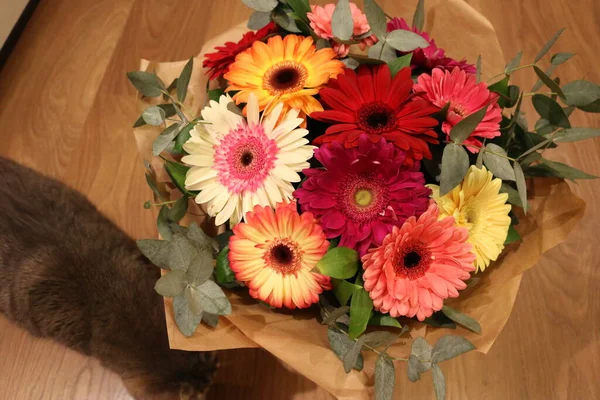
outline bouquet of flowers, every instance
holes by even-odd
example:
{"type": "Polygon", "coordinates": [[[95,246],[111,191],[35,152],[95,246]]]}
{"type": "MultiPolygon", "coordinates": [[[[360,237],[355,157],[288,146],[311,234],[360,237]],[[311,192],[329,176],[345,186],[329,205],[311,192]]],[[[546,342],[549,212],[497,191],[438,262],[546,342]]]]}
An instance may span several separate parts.
{"type": "Polygon", "coordinates": [[[162,240],[139,240],[141,252],[164,271],[155,290],[166,298],[172,344],[179,334],[179,348],[203,350],[262,346],[339,397],[373,384],[376,399],[392,399],[398,363],[404,362],[410,382],[431,369],[437,399],[445,398],[444,377],[438,364],[475,348],[486,352],[508,318],[523,270],[533,265],[542,253],[562,241],[583,213],[584,206],[563,181],[595,177],[543,156],[547,148],[600,135],[599,129],[572,127],[568,117],[575,111],[600,112],[600,86],[584,80],[564,83],[551,75],[574,54],[554,53],[546,70],[539,65],[561,34],[560,30],[528,65],[521,65],[521,52],[498,75],[482,81],[482,60],[452,59],[423,29],[426,8],[420,0],[411,22],[387,16],[374,0],[365,0],[364,12],[347,0],[323,6],[310,5],[308,0],[241,0],[255,10],[239,42],[226,41],[205,54],[201,66],[191,58],[167,86],[161,66],[145,63],[141,71],[127,73],[131,82],[141,94],[146,108],[136,123],[139,148],[148,147],[146,178],[157,203],[147,202],[145,208],[161,207],[156,221],[162,240]],[[519,70],[532,70],[540,81],[528,92],[511,83],[511,76],[519,70]],[[529,99],[540,118],[530,128],[521,107],[529,99]],[[313,366],[339,359],[339,367],[328,365],[330,371],[345,370],[346,378],[334,372],[325,377],[313,366]]]}

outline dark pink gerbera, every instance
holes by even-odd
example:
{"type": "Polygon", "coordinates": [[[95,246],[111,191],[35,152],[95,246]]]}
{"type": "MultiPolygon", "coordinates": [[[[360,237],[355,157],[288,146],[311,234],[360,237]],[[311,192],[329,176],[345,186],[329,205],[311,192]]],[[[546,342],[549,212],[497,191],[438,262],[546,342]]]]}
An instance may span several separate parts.
{"type": "MultiPolygon", "coordinates": [[[[429,73],[435,68],[439,68],[445,70],[452,70],[457,67],[466,72],[472,74],[476,74],[476,67],[465,60],[458,61],[446,56],[444,50],[436,46],[434,40],[430,37],[428,33],[419,31],[416,27],[410,27],[404,19],[395,17],[387,23],[387,31],[390,32],[398,29],[411,31],[418,34],[431,44],[426,49],[418,48],[412,52],[411,68],[420,73],[429,73]]],[[[408,53],[400,53],[403,55],[408,53]]]]}
{"type": "Polygon", "coordinates": [[[307,178],[299,189],[293,192],[303,211],[310,212],[319,220],[327,238],[341,237],[339,245],[357,250],[362,257],[371,245],[380,245],[387,234],[391,232],[393,227],[402,225],[408,217],[420,215],[425,212],[429,203],[430,190],[424,186],[425,180],[417,161],[410,167],[404,167],[405,152],[383,139],[376,143],[372,142],[367,135],[363,134],[358,138],[358,148],[345,148],[338,140],[315,151],[315,158],[325,167],[307,169],[303,171],[307,178]]]}

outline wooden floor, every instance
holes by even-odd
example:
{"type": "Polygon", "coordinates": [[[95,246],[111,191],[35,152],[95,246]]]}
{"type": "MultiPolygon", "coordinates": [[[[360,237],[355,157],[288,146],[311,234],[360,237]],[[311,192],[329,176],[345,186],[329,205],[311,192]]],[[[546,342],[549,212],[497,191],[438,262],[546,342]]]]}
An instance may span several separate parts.
{"type": "MultiPolygon", "coordinates": [[[[141,205],[150,196],[144,182],[142,168],[129,126],[135,117],[134,93],[128,86],[124,73],[137,67],[139,59],[180,60],[197,53],[205,39],[246,18],[250,12],[236,0],[44,0],[38,7],[9,61],[0,74],[0,153],[58,178],[86,194],[99,208],[134,237],[150,237],[156,230],[141,205]]],[[[588,203],[587,215],[567,241],[544,257],[535,268],[525,274],[513,315],[489,355],[469,354],[444,366],[448,384],[448,399],[600,399],[600,255],[597,232],[600,215],[600,181],[583,181],[572,189],[588,203]]],[[[526,59],[532,59],[544,42],[560,27],[569,27],[556,49],[578,53],[576,59],[560,69],[559,75],[567,80],[583,78],[600,82],[600,3],[596,0],[468,0],[494,24],[507,59],[523,48],[526,59]]],[[[34,339],[0,317],[0,400],[57,399],[129,399],[118,378],[100,367],[98,363],[47,341],[34,339]]],[[[211,396],[216,399],[330,399],[329,395],[259,350],[245,350],[226,355],[223,369],[211,396]]],[[[564,145],[553,157],[600,176],[600,140],[564,145]]],[[[402,397],[433,399],[429,376],[417,384],[400,382],[402,397]]],[[[599,127],[600,118],[577,116],[578,123],[599,127]]],[[[530,74],[522,73],[516,78],[528,88],[534,84],[530,74]]],[[[393,0],[380,2],[393,9],[393,0]]]]}

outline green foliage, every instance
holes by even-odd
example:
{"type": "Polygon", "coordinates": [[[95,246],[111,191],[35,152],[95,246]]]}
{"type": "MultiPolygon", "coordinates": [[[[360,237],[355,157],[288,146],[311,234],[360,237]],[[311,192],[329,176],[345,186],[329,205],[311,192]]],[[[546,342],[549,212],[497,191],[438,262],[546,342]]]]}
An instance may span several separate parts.
{"type": "Polygon", "coordinates": [[[366,337],[362,336],[355,341],[352,347],[348,350],[344,356],[343,360],[343,364],[345,372],[348,373],[353,369],[357,362],[363,348],[365,338],[366,337]]]}
{"type": "Polygon", "coordinates": [[[507,74],[511,74],[512,70],[516,68],[520,65],[523,53],[521,52],[523,51],[519,51],[515,57],[507,64],[505,68],[505,73],[507,74]]]}
{"type": "Polygon", "coordinates": [[[450,319],[441,311],[433,313],[431,317],[426,318],[423,323],[430,325],[437,328],[456,329],[456,324],[450,319]]]}
{"type": "Polygon", "coordinates": [[[158,293],[162,296],[167,297],[173,297],[181,294],[187,285],[187,279],[185,271],[181,270],[173,270],[166,274],[161,277],[157,282],[154,289],[158,293]]]}
{"type": "Polygon", "coordinates": [[[166,171],[174,185],[185,195],[192,197],[196,195],[196,193],[188,191],[185,187],[185,180],[187,172],[190,168],[186,166],[172,161],[166,160],[164,165],[166,171]]]}
{"type": "Polygon", "coordinates": [[[223,284],[232,283],[235,279],[235,275],[230,267],[228,255],[229,255],[229,246],[227,245],[220,251],[216,259],[215,277],[218,284],[223,284]]]}
{"type": "Polygon", "coordinates": [[[175,123],[166,128],[155,140],[153,143],[152,148],[153,155],[156,156],[160,155],[169,145],[175,138],[179,134],[180,125],[175,123]]]}
{"type": "Polygon", "coordinates": [[[310,23],[306,14],[311,11],[310,5],[308,0],[287,0],[288,6],[293,10],[295,14],[300,20],[306,23],[310,23]]]}
{"type": "MultiPolygon", "coordinates": [[[[160,108],[163,112],[162,116],[163,115],[162,119],[168,118],[174,116],[176,113],[174,105],[169,103],[170,104],[160,104],[156,106],[150,106],[146,111],[145,109],[144,113],[150,109],[154,107],[160,108]]],[[[145,125],[147,123],[144,118],[144,114],[141,115],[136,121],[133,126],[135,128],[145,125]]],[[[150,111],[153,113],[156,111],[150,111]]],[[[161,124],[157,124],[155,125],[159,125],[161,124]]]]}
{"type": "Polygon", "coordinates": [[[397,319],[392,317],[388,315],[382,314],[378,312],[374,312],[368,322],[368,326],[385,326],[389,327],[402,328],[401,324],[399,323],[397,319]]]}
{"type": "Polygon", "coordinates": [[[565,129],[559,132],[554,138],[554,142],[573,142],[593,138],[600,136],[600,128],[571,128],[569,129],[565,129]]]}
{"type": "Polygon", "coordinates": [[[346,305],[356,290],[361,289],[361,286],[351,283],[345,280],[332,279],[333,290],[334,294],[341,305],[346,305]]]}
{"type": "Polygon", "coordinates": [[[389,63],[388,64],[392,77],[396,75],[401,69],[408,67],[410,67],[410,65],[412,57],[412,53],[410,53],[403,56],[395,58],[394,60],[389,63]]]}
{"type": "Polygon", "coordinates": [[[501,147],[492,143],[487,143],[483,156],[483,161],[487,168],[497,177],[503,180],[509,180],[514,181],[515,177],[513,169],[510,164],[506,151],[501,147]]]}
{"type": "Polygon", "coordinates": [[[466,140],[482,121],[486,113],[488,107],[486,106],[476,112],[464,118],[455,125],[452,129],[450,133],[450,138],[457,144],[461,144],[465,140],[466,140]]]}
{"type": "Polygon", "coordinates": [[[563,163],[552,161],[542,158],[540,163],[526,169],[524,172],[526,176],[537,177],[557,177],[574,181],[576,179],[594,179],[598,176],[591,175],[563,163]]]}
{"type": "Polygon", "coordinates": [[[335,247],[327,252],[325,256],[317,263],[316,268],[321,274],[338,279],[347,279],[353,277],[356,273],[358,269],[358,260],[359,262],[358,254],[355,250],[344,247],[335,247]]]}
{"type": "Polygon", "coordinates": [[[184,102],[186,97],[189,84],[193,69],[193,58],[190,58],[184,67],[178,79],[177,88],[177,97],[180,103],[184,102]]]}
{"type": "Polygon", "coordinates": [[[365,289],[362,288],[355,291],[351,300],[349,334],[352,339],[356,338],[365,331],[373,309],[373,303],[368,293],[365,289]]]}
{"type": "Polygon", "coordinates": [[[446,391],[445,383],[445,379],[443,374],[440,368],[437,364],[434,364],[432,368],[432,376],[436,398],[438,400],[444,400],[446,391]]]}
{"type": "MultiPolygon", "coordinates": [[[[338,357],[343,361],[346,355],[354,346],[355,342],[351,339],[344,333],[340,332],[337,328],[331,326],[328,330],[328,340],[331,348],[338,357]]],[[[364,360],[363,355],[359,353],[353,366],[353,368],[359,371],[363,370],[364,364],[364,360]]]]}
{"type": "Polygon", "coordinates": [[[480,54],[477,59],[476,66],[476,83],[480,83],[481,81],[482,63],[482,58],[480,54]]]}
{"type": "Polygon", "coordinates": [[[570,106],[583,107],[588,106],[600,99],[600,86],[592,82],[581,80],[577,80],[564,85],[563,90],[566,97],[565,103],[570,106]]]}
{"type": "Polygon", "coordinates": [[[395,49],[402,52],[410,52],[418,48],[425,48],[429,46],[429,42],[424,39],[423,37],[418,34],[411,31],[399,29],[391,32],[387,34],[386,43],[395,49]]]}
{"type": "Polygon", "coordinates": [[[475,346],[467,339],[461,336],[443,336],[435,344],[432,351],[432,362],[435,364],[451,359],[469,351],[474,350],[475,346]]]}
{"type": "Polygon", "coordinates": [[[558,84],[547,75],[541,69],[536,66],[533,67],[533,68],[536,74],[539,78],[551,91],[555,93],[559,96],[564,99],[566,99],[565,93],[563,91],[558,84]]]}
{"type": "Polygon", "coordinates": [[[276,8],[278,4],[278,0],[242,0],[243,3],[250,8],[256,11],[263,12],[269,12],[276,8]]]}
{"type": "Polygon", "coordinates": [[[444,304],[442,311],[448,318],[460,325],[476,333],[481,333],[481,327],[479,323],[474,319],[444,304]]]}
{"type": "Polygon", "coordinates": [[[570,128],[571,126],[568,117],[563,109],[556,101],[546,95],[535,94],[532,99],[533,106],[541,117],[549,121],[549,123],[555,126],[565,128],[570,128]]]}
{"type": "Polygon", "coordinates": [[[551,64],[555,66],[561,65],[567,61],[575,55],[574,53],[557,53],[551,57],[551,64]]]}
{"type": "Polygon", "coordinates": [[[444,149],[442,157],[442,163],[440,181],[440,195],[442,196],[449,192],[461,182],[468,170],[469,166],[469,159],[467,154],[463,147],[450,142],[444,149]]]}
{"type": "Polygon", "coordinates": [[[166,205],[163,205],[160,210],[157,219],[157,228],[160,236],[167,240],[171,240],[173,233],[170,225],[172,221],[171,222],[169,218],[170,210],[166,205]]]}
{"type": "Polygon", "coordinates": [[[173,305],[175,317],[175,321],[178,328],[186,337],[192,336],[202,320],[202,313],[197,314],[192,311],[185,295],[181,294],[173,298],[173,305]]]}
{"type": "Polygon", "coordinates": [[[247,26],[250,30],[258,30],[268,25],[271,20],[271,12],[266,12],[254,11],[251,15],[248,21],[247,26]]]}
{"type": "Polygon", "coordinates": [[[375,366],[375,396],[376,400],[393,400],[393,395],[395,383],[395,367],[392,359],[386,354],[382,352],[377,359],[375,366]]]}
{"type": "Polygon", "coordinates": [[[393,62],[397,58],[395,50],[384,41],[380,41],[368,49],[368,57],[372,60],[379,60],[383,62],[388,63],[393,62]]]}
{"type": "Polygon", "coordinates": [[[553,36],[542,48],[535,58],[533,63],[536,63],[543,58],[556,42],[562,33],[564,32],[565,28],[563,28],[553,35],[553,36]]]}
{"type": "Polygon", "coordinates": [[[387,26],[386,17],[384,12],[375,0],[364,0],[364,10],[370,27],[372,32],[380,41],[384,41],[387,33],[387,26]]]}
{"type": "Polygon", "coordinates": [[[175,142],[172,153],[178,155],[184,154],[183,145],[189,140],[191,136],[190,131],[195,127],[195,123],[190,123],[184,126],[176,137],[175,142]]]}
{"type": "Polygon", "coordinates": [[[513,225],[512,224],[509,228],[508,232],[507,237],[504,244],[507,245],[514,242],[521,240],[521,237],[515,229],[513,225]]]}
{"type": "Polygon", "coordinates": [[[332,26],[332,32],[334,36],[342,40],[350,40],[353,35],[354,24],[349,1],[347,0],[338,0],[337,4],[333,13],[331,22],[332,26]]]}
{"type": "Polygon", "coordinates": [[[413,17],[412,26],[418,30],[421,31],[423,30],[425,17],[424,0],[419,0],[414,14],[413,17]]]}
{"type": "Polygon", "coordinates": [[[143,71],[135,71],[133,72],[128,72],[127,75],[128,78],[132,84],[143,96],[148,97],[157,97],[161,95],[166,89],[164,84],[156,74],[143,71]]]}
{"type": "Polygon", "coordinates": [[[528,204],[527,199],[527,190],[526,183],[523,171],[518,161],[513,162],[514,174],[518,192],[521,203],[523,206],[524,213],[527,213],[528,204]]]}
{"type": "Polygon", "coordinates": [[[286,31],[294,33],[302,33],[298,26],[297,22],[292,14],[291,9],[288,13],[283,9],[277,8],[273,13],[272,17],[274,22],[286,31]]]}

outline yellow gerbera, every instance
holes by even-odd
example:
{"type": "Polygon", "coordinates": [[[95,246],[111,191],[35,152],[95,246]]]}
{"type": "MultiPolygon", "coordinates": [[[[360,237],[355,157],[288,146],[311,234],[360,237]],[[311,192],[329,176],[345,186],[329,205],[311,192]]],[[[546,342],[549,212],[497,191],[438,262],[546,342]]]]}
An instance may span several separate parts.
{"type": "Polygon", "coordinates": [[[473,245],[473,250],[476,256],[476,262],[477,271],[482,271],[489,265],[491,261],[495,261],[503,249],[511,221],[509,214],[511,206],[507,204],[508,194],[499,193],[502,182],[499,178],[493,179],[493,175],[484,166],[480,169],[475,166],[471,166],[461,184],[445,195],[440,197],[439,192],[439,186],[433,185],[428,185],[432,190],[432,196],[440,210],[439,218],[444,218],[448,216],[454,216],[457,226],[467,228],[469,232],[468,242],[473,245]]]}
{"type": "Polygon", "coordinates": [[[335,58],[336,54],[332,49],[328,48],[317,50],[311,37],[305,37],[294,35],[287,35],[286,37],[276,36],[269,38],[266,44],[257,40],[249,49],[237,55],[235,61],[223,77],[230,83],[226,91],[239,91],[233,97],[237,104],[247,103],[250,93],[254,93],[258,98],[260,110],[266,109],[268,114],[276,103],[283,103],[286,107],[300,110],[307,115],[315,111],[323,111],[323,107],[314,97],[328,80],[343,72],[344,64],[335,58]]]}

